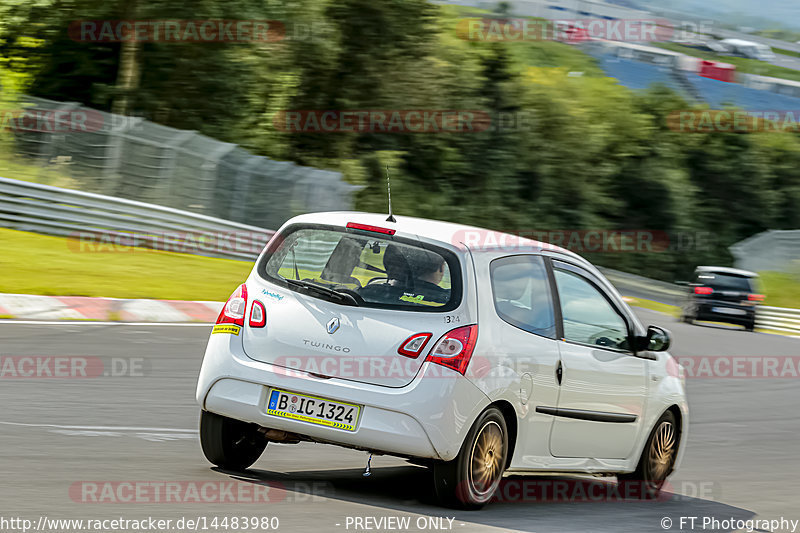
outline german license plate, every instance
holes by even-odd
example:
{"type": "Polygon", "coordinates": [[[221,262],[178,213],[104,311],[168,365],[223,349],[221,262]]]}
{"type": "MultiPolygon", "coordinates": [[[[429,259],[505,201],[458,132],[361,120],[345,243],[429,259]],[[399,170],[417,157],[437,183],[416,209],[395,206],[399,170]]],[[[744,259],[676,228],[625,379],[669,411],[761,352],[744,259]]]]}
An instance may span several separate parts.
{"type": "Polygon", "coordinates": [[[745,311],[739,309],[720,307],[713,307],[711,311],[720,314],[737,315],[741,315],[745,314],[745,311]]]}
{"type": "Polygon", "coordinates": [[[271,415],[348,431],[355,431],[359,420],[361,406],[344,402],[277,389],[271,389],[269,394],[266,412],[271,415]]]}

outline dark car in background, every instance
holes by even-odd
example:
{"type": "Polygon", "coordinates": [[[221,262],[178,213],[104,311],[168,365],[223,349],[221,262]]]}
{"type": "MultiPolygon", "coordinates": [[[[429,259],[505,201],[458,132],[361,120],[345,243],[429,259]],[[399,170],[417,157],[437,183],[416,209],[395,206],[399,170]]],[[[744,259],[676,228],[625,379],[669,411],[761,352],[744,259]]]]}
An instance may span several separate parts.
{"type": "Polygon", "coordinates": [[[697,320],[729,323],[743,326],[747,331],[752,331],[755,326],[756,307],[765,297],[761,294],[758,274],[749,271],[726,267],[698,266],[695,271],[692,281],[688,283],[688,291],[681,313],[681,321],[691,323],[697,320]]]}

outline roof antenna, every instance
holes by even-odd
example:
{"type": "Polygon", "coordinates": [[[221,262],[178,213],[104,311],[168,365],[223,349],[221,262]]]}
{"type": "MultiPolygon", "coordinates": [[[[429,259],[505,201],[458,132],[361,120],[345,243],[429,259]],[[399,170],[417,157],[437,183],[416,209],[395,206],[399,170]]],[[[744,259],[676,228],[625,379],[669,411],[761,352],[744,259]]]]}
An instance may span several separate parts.
{"type": "Polygon", "coordinates": [[[389,173],[389,167],[387,163],[386,168],[387,183],[388,199],[389,215],[386,221],[389,222],[396,222],[396,219],[394,218],[392,213],[391,196],[390,180],[389,173]]]}

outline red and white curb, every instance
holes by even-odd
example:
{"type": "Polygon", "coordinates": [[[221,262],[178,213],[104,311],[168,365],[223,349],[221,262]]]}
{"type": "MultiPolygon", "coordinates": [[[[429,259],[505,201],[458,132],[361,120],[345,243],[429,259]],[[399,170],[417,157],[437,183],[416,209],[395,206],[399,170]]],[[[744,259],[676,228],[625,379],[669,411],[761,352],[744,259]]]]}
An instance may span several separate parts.
{"type": "Polygon", "coordinates": [[[83,320],[116,322],[201,323],[214,323],[225,302],[166,300],[126,299],[87,297],[50,296],[15,294],[0,294],[0,319],[47,320],[83,320]]]}

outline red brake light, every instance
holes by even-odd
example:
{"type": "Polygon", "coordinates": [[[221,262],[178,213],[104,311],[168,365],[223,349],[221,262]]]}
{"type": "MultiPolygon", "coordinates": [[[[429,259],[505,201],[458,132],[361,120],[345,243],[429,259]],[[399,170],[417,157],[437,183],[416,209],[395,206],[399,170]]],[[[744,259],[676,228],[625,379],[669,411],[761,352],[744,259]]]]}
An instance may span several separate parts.
{"type": "Polygon", "coordinates": [[[694,289],[694,293],[700,295],[709,295],[713,293],[713,289],[710,287],[695,287],[694,289]]]}
{"type": "Polygon", "coordinates": [[[249,321],[249,326],[259,328],[264,327],[266,323],[266,311],[263,303],[258,300],[254,300],[251,310],[249,321]]]}
{"type": "Polygon", "coordinates": [[[759,302],[764,300],[765,296],[760,294],[749,294],[748,296],[748,300],[753,301],[759,301],[759,302]]]}
{"type": "Polygon", "coordinates": [[[231,296],[226,303],[217,319],[216,323],[220,324],[230,323],[244,327],[244,317],[247,304],[247,287],[242,283],[231,296]]]}
{"type": "Polygon", "coordinates": [[[432,333],[418,333],[407,338],[398,349],[398,353],[405,356],[416,359],[420,355],[427,344],[428,340],[432,337],[432,333]]]}
{"type": "Polygon", "coordinates": [[[436,344],[429,355],[427,356],[426,361],[432,362],[452,369],[464,375],[469,364],[477,340],[478,328],[477,324],[454,329],[445,334],[436,344]]]}
{"type": "Polygon", "coordinates": [[[395,229],[384,228],[376,226],[368,225],[351,222],[346,224],[346,228],[366,231],[384,234],[389,235],[394,235],[396,231],[395,229]]]}

